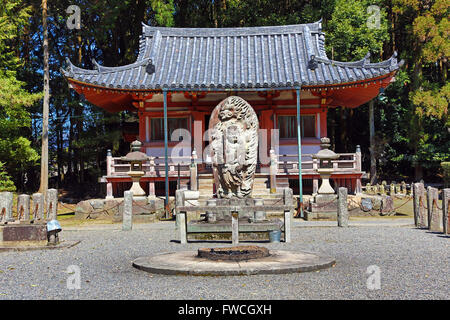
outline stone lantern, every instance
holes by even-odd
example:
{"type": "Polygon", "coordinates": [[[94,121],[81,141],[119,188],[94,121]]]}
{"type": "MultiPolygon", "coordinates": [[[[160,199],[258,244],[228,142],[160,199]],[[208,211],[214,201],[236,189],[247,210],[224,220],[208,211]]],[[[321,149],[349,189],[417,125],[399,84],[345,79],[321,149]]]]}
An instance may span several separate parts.
{"type": "Polygon", "coordinates": [[[319,165],[317,170],[320,175],[322,182],[317,194],[332,194],[336,193],[330,184],[329,179],[333,171],[333,167],[332,160],[337,160],[340,156],[333,151],[329,149],[330,145],[330,139],[326,137],[322,137],[321,139],[320,151],[312,156],[315,159],[319,159],[319,165]]]}
{"type": "Polygon", "coordinates": [[[139,182],[141,177],[145,174],[142,167],[143,163],[151,159],[146,154],[140,151],[143,144],[138,140],[136,140],[131,143],[131,150],[125,157],[121,157],[122,161],[130,163],[130,169],[127,173],[132,179],[133,184],[129,191],[132,191],[134,197],[141,197],[141,196],[145,197],[146,195],[145,191],[141,187],[139,182]]]}
{"type": "Polygon", "coordinates": [[[321,141],[321,150],[312,156],[315,159],[319,159],[319,165],[317,171],[320,175],[322,182],[317,194],[313,195],[309,203],[309,212],[306,216],[307,221],[313,218],[324,218],[335,217],[337,210],[337,203],[334,189],[331,187],[329,179],[333,171],[333,167],[332,160],[338,159],[340,156],[328,148],[330,147],[330,138],[324,137],[320,139],[321,141]]]}

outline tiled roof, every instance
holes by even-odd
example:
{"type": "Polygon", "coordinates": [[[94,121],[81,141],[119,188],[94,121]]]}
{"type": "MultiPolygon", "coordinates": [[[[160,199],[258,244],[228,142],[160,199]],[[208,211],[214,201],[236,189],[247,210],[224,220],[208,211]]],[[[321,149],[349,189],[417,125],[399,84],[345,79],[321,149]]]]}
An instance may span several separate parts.
{"type": "Polygon", "coordinates": [[[143,33],[141,37],[138,57],[135,63],[118,67],[104,67],[95,62],[96,70],[88,70],[76,67],[68,60],[68,67],[63,71],[66,77],[82,82],[110,88],[131,89],[195,88],[242,88],[273,87],[273,88],[347,83],[379,77],[398,69],[403,62],[397,63],[396,54],[387,60],[379,63],[370,63],[368,54],[364,59],[354,62],[339,62],[328,59],[325,52],[325,36],[321,29],[321,21],[315,23],[294,25],[263,27],[235,28],[172,28],[143,26],[143,33]],[[155,67],[155,72],[151,74],[146,72],[146,67],[151,62],[155,67]],[[311,63],[311,56],[315,56],[315,63],[311,63]],[[315,64],[316,68],[309,68],[315,64]]]}

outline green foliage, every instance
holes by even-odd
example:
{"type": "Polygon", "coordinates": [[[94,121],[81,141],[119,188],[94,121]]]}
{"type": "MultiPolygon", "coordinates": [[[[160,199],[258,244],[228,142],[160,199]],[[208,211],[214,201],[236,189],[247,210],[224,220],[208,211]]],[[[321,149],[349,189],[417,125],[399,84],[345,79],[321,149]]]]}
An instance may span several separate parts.
{"type": "Polygon", "coordinates": [[[384,9],[380,10],[380,23],[379,28],[369,28],[367,23],[372,15],[367,8],[371,5],[376,5],[381,1],[363,0],[337,0],[332,14],[331,21],[328,22],[326,30],[327,32],[327,54],[335,60],[346,61],[351,61],[361,59],[370,51],[375,57],[380,56],[384,41],[388,40],[386,13],[384,9]]]}
{"type": "Polygon", "coordinates": [[[446,188],[450,187],[450,162],[442,162],[441,165],[443,172],[443,176],[445,188],[446,188]]]}
{"type": "Polygon", "coordinates": [[[4,163],[5,167],[9,173],[16,177],[20,175],[24,169],[33,164],[39,157],[35,150],[31,147],[31,143],[28,139],[24,137],[24,130],[31,125],[30,113],[27,109],[42,97],[40,93],[30,93],[24,89],[25,83],[17,79],[16,70],[23,64],[16,52],[18,43],[29,18],[30,18],[30,7],[26,7],[22,5],[21,1],[15,0],[6,0],[5,5],[0,8],[0,123],[0,158],[4,163]]]}
{"type": "Polygon", "coordinates": [[[16,191],[16,188],[10,176],[8,176],[8,175],[4,168],[4,163],[0,162],[0,192],[4,191],[8,191],[13,192],[11,191],[16,191]]]}

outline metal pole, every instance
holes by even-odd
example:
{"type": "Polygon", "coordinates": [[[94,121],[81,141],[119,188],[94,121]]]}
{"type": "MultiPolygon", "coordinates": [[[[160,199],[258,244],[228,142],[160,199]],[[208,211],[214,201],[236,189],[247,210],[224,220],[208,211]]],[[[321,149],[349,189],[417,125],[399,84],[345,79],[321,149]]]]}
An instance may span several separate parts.
{"type": "Polygon", "coordinates": [[[303,201],[302,174],[302,161],[301,140],[300,115],[300,88],[296,88],[297,102],[297,124],[298,146],[298,159],[299,181],[299,202],[300,217],[304,218],[303,209],[303,201]]]}
{"type": "Polygon", "coordinates": [[[167,91],[163,90],[163,99],[164,127],[164,140],[165,162],[165,218],[169,219],[169,186],[168,153],[168,131],[167,110],[167,91]]]}

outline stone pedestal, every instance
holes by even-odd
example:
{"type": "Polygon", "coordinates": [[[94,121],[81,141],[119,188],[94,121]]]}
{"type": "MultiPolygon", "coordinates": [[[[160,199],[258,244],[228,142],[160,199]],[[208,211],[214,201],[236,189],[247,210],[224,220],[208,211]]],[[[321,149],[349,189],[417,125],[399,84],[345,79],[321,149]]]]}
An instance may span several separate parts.
{"type": "Polygon", "coordinates": [[[0,226],[0,246],[10,247],[15,246],[44,245],[47,244],[47,231],[46,224],[9,224],[4,226],[0,226]]]}
{"type": "Polygon", "coordinates": [[[318,191],[319,194],[334,194],[335,191],[334,190],[331,186],[329,180],[333,171],[333,169],[331,168],[322,168],[317,170],[320,175],[321,179],[322,179],[322,183],[318,191]]]}
{"type": "Polygon", "coordinates": [[[317,194],[310,200],[309,209],[310,212],[307,212],[306,217],[307,220],[316,219],[324,219],[331,218],[336,219],[337,207],[337,198],[335,194],[317,194]]]}
{"type": "Polygon", "coordinates": [[[140,182],[140,178],[146,173],[143,171],[130,171],[126,173],[132,178],[132,186],[129,191],[131,191],[132,192],[134,197],[146,197],[146,193],[145,192],[140,185],[139,180],[140,182]]]}

